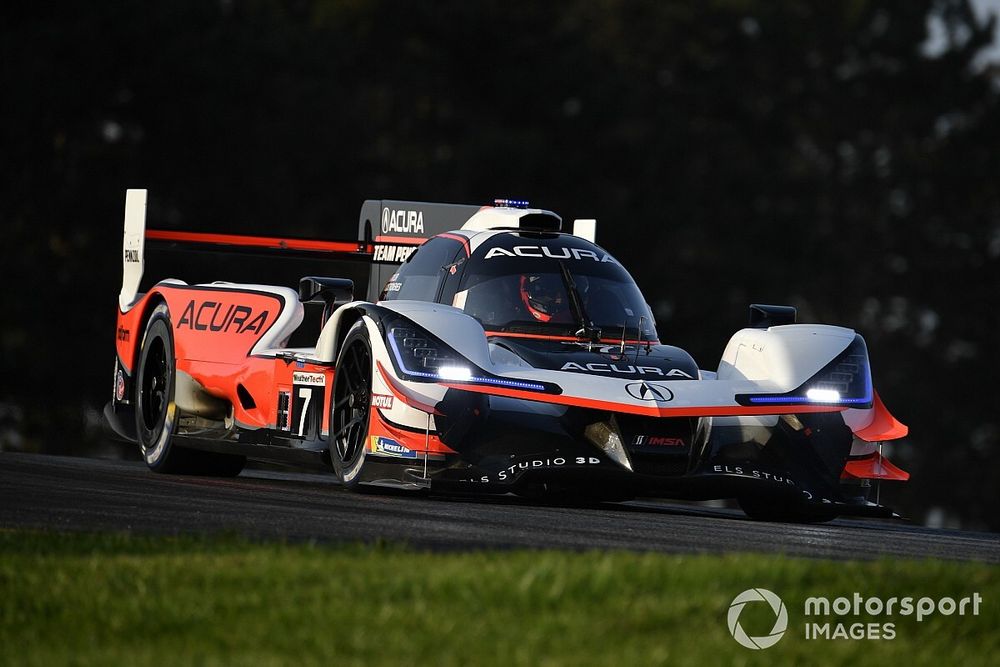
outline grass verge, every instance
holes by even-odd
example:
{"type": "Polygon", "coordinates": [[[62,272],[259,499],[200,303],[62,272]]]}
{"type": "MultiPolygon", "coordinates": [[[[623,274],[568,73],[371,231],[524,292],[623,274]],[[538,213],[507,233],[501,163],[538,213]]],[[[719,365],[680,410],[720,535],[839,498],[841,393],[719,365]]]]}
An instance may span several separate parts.
{"type": "MultiPolygon", "coordinates": [[[[692,556],[611,552],[508,551],[429,553],[398,547],[294,545],[250,542],[232,537],[142,537],[123,535],[61,534],[0,530],[0,664],[279,664],[594,665],[819,663],[824,664],[995,664],[1000,651],[1000,579],[995,565],[933,561],[832,562],[758,555],[692,556]],[[855,591],[867,596],[962,597],[978,592],[983,598],[979,616],[935,614],[919,622],[912,616],[851,616],[816,620],[835,623],[894,623],[895,639],[805,639],[803,605],[808,596],[851,597],[855,591]],[[788,608],[788,632],[773,648],[755,651],[738,646],[727,629],[727,611],[737,593],[758,586],[778,593],[788,608]]],[[[749,635],[766,635],[776,617],[764,603],[751,603],[739,618],[749,635]]]]}

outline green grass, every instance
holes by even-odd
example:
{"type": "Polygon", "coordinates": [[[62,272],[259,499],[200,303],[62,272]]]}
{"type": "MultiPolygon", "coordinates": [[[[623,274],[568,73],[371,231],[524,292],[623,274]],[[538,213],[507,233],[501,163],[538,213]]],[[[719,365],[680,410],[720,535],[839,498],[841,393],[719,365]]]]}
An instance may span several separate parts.
{"type": "MultiPolygon", "coordinates": [[[[172,538],[0,531],[0,664],[294,664],[593,665],[822,663],[827,664],[997,664],[1000,654],[1000,582],[995,565],[931,561],[838,562],[752,555],[682,556],[612,552],[573,553],[550,551],[431,553],[396,547],[332,547],[249,542],[236,538],[172,538]],[[850,595],[856,590],[868,596],[966,596],[977,590],[985,599],[979,617],[896,618],[896,640],[804,640],[803,600],[810,595],[850,595]],[[782,597],[789,609],[789,631],[775,647],[760,652],[741,648],[728,634],[725,615],[734,596],[748,587],[766,587],[782,597]]],[[[750,634],[765,634],[774,620],[763,604],[749,605],[740,620],[750,634]]]]}

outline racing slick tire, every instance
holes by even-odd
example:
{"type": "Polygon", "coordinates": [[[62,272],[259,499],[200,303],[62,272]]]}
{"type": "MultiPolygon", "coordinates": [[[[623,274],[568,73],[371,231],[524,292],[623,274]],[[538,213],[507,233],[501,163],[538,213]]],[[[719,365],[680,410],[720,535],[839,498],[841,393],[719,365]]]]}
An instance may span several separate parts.
{"type": "Polygon", "coordinates": [[[329,451],[332,464],[339,479],[347,489],[362,490],[360,482],[365,461],[371,405],[371,392],[373,367],[372,350],[367,327],[363,321],[358,321],[348,333],[337,359],[331,403],[329,451]]]}
{"type": "Polygon", "coordinates": [[[738,500],[740,507],[749,518],[759,521],[764,521],[794,523],[821,523],[830,521],[838,517],[838,511],[821,507],[805,507],[789,501],[766,497],[740,496],[738,500]]]}
{"type": "Polygon", "coordinates": [[[147,322],[140,350],[135,395],[136,432],[141,454],[148,467],[155,472],[193,475],[236,476],[242,471],[246,461],[244,456],[192,450],[175,444],[174,437],[179,412],[174,401],[176,384],[176,362],[169,313],[165,303],[154,308],[147,322]]]}

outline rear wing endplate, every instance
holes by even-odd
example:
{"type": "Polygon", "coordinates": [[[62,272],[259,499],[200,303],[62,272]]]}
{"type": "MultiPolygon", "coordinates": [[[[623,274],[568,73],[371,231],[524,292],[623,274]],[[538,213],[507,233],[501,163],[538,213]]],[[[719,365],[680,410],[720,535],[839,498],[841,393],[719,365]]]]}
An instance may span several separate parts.
{"type": "Polygon", "coordinates": [[[147,190],[143,189],[129,189],[126,193],[126,201],[124,221],[123,248],[123,274],[122,285],[119,297],[119,305],[122,311],[128,310],[135,301],[143,274],[144,266],[144,242],[147,190]]]}

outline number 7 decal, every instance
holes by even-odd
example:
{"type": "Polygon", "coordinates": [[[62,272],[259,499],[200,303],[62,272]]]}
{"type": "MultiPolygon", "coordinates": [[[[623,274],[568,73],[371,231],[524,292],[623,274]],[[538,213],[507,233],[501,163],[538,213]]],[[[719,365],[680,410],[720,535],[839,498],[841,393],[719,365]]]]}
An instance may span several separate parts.
{"type": "Polygon", "coordinates": [[[303,387],[298,390],[298,398],[305,398],[302,408],[298,433],[299,436],[305,436],[305,428],[309,405],[312,398],[313,390],[310,388],[303,387]]]}

